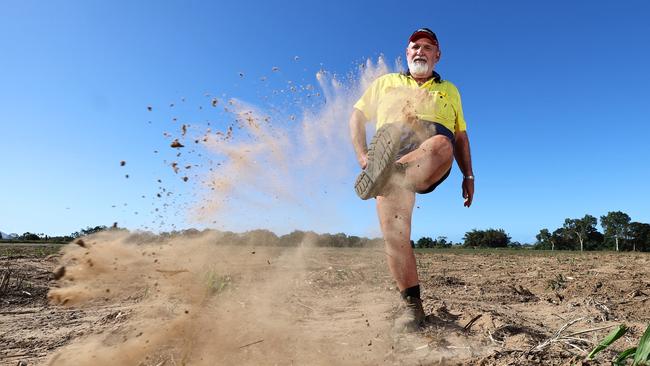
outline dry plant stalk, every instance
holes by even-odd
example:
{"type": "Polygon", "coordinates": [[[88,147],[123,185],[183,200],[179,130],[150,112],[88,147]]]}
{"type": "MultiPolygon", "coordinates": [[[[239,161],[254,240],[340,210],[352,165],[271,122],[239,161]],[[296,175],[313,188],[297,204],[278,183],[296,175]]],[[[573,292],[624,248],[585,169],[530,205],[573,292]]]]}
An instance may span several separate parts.
{"type": "Polygon", "coordinates": [[[579,343],[594,344],[591,341],[575,336],[583,334],[605,329],[610,328],[613,326],[608,326],[588,329],[567,334],[562,334],[571,326],[585,319],[585,317],[581,317],[570,321],[566,323],[561,327],[548,339],[529,350],[529,352],[539,352],[553,343],[561,343],[584,353],[588,352],[577,344],[581,344],[579,343]]]}
{"type": "Polygon", "coordinates": [[[0,295],[2,295],[6,293],[8,289],[9,285],[10,275],[11,277],[11,272],[9,269],[5,269],[7,270],[3,271],[2,275],[0,278],[0,295]]]}

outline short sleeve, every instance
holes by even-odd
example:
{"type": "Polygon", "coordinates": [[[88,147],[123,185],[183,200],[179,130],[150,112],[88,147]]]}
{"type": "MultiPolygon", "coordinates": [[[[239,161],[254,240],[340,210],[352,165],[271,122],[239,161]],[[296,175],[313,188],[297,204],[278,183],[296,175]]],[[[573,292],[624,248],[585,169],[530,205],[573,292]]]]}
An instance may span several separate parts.
{"type": "Polygon", "coordinates": [[[455,132],[466,131],[467,128],[463,110],[462,105],[460,94],[457,88],[454,86],[453,90],[455,91],[455,97],[456,101],[455,105],[456,113],[455,128],[455,132]]]}
{"type": "Polygon", "coordinates": [[[378,92],[380,88],[380,79],[376,79],[366,90],[359,100],[354,104],[354,107],[362,112],[368,121],[374,121],[376,117],[377,113],[378,97],[378,92]]]}

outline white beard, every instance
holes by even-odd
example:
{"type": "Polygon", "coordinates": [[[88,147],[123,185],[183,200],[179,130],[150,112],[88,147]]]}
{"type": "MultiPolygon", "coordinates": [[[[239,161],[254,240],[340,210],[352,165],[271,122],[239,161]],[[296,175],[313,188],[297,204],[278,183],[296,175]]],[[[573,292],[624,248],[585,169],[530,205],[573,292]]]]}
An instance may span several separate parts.
{"type": "Polygon", "coordinates": [[[431,71],[427,63],[422,61],[411,61],[409,62],[408,63],[408,67],[410,72],[412,76],[417,77],[426,77],[430,75],[431,71]]]}

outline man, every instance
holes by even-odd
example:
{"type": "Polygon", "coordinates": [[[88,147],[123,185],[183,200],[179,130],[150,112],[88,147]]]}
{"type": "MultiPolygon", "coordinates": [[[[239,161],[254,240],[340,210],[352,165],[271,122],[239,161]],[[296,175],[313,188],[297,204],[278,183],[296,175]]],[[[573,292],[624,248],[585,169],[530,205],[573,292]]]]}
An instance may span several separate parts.
{"type": "Polygon", "coordinates": [[[410,36],[406,52],[409,72],[387,74],[374,81],[354,107],[350,120],[350,130],[355,153],[362,170],[355,184],[355,190],[361,199],[376,197],[376,205],[381,228],[385,241],[388,266],[406,304],[407,327],[423,325],[425,317],[420,296],[420,289],[414,253],[410,243],[411,221],[415,200],[415,193],[425,194],[431,192],[449,175],[454,158],[463,174],[462,194],[466,208],[471,205],[474,192],[474,182],[469,143],[459,92],[451,82],[442,79],[433,69],[441,56],[437,35],[428,28],[420,28],[410,36]],[[368,121],[376,121],[377,130],[368,149],[366,144],[365,125],[368,121]]]}

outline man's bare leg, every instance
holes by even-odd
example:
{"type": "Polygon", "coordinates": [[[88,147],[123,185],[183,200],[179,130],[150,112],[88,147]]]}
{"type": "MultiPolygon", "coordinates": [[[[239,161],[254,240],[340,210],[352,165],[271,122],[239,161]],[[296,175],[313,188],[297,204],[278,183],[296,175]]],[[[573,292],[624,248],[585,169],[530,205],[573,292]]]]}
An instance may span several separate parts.
{"type": "Polygon", "coordinates": [[[410,243],[412,214],[415,201],[415,192],[425,190],[443,177],[450,167],[453,161],[453,148],[448,138],[443,136],[434,136],[424,141],[419,148],[400,158],[398,162],[406,165],[404,176],[393,180],[389,183],[383,196],[377,196],[377,210],[385,242],[388,267],[406,303],[409,310],[396,320],[395,327],[414,330],[425,321],[425,315],[420,297],[420,290],[416,262],[413,249],[410,243]]]}
{"type": "Polygon", "coordinates": [[[377,210],[380,223],[385,242],[388,267],[395,280],[400,291],[419,284],[415,258],[410,242],[412,212],[415,200],[415,193],[399,186],[392,186],[390,192],[385,196],[377,196],[377,210]]]}
{"type": "Polygon", "coordinates": [[[403,182],[391,183],[385,195],[377,197],[377,211],[386,247],[388,265],[400,291],[419,284],[414,253],[410,243],[412,213],[415,201],[415,190],[424,190],[442,178],[453,162],[453,149],[448,137],[437,135],[424,141],[419,148],[403,156],[398,162],[408,164],[403,182]]]}

